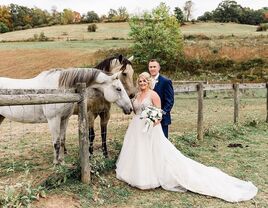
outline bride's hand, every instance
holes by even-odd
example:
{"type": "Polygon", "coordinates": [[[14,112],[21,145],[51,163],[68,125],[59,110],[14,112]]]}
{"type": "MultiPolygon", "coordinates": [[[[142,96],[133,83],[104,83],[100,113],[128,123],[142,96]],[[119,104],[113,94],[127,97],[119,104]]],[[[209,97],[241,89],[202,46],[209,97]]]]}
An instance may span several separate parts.
{"type": "Polygon", "coordinates": [[[156,122],[155,120],[153,127],[154,127],[162,122],[160,121],[162,120],[157,120],[156,122]]]}

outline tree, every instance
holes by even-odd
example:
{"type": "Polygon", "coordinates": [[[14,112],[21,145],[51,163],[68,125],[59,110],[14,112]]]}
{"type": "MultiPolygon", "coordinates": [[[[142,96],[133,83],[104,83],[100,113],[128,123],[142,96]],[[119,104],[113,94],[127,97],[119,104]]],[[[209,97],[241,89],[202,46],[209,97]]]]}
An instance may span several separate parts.
{"type": "Polygon", "coordinates": [[[113,17],[118,16],[118,14],[116,10],[112,9],[110,9],[108,13],[108,19],[112,19],[113,17]]]}
{"type": "Polygon", "coordinates": [[[190,17],[191,19],[193,7],[194,3],[190,0],[189,0],[185,2],[185,4],[183,8],[186,19],[186,21],[189,21],[190,17]]]}
{"type": "Polygon", "coordinates": [[[0,33],[2,33],[9,32],[9,28],[4,24],[6,23],[0,22],[0,33]]]}
{"type": "Polygon", "coordinates": [[[88,11],[86,15],[82,17],[82,22],[91,23],[95,22],[99,22],[100,18],[99,18],[98,14],[93,11],[88,11]]]}
{"type": "Polygon", "coordinates": [[[179,7],[175,7],[174,13],[176,18],[178,21],[178,22],[183,23],[184,21],[184,15],[182,11],[179,7]]]}
{"type": "Polygon", "coordinates": [[[208,21],[213,20],[213,13],[211,12],[205,12],[203,15],[198,17],[197,19],[201,21],[206,21],[204,22],[208,21]]]}
{"type": "Polygon", "coordinates": [[[0,6],[0,22],[1,22],[7,27],[10,29],[12,29],[12,23],[11,16],[9,10],[10,9],[6,6],[0,6]]]}
{"type": "Polygon", "coordinates": [[[51,13],[52,17],[50,21],[49,20],[49,25],[56,25],[61,23],[61,13],[57,11],[57,7],[56,6],[52,6],[51,11],[52,15],[51,13]]]}
{"type": "Polygon", "coordinates": [[[118,13],[119,19],[121,21],[127,21],[129,17],[129,15],[126,8],[125,7],[121,7],[117,9],[118,13]]]}
{"type": "Polygon", "coordinates": [[[32,9],[29,8],[24,6],[20,6],[15,4],[10,4],[10,11],[12,22],[13,26],[12,24],[13,29],[21,29],[28,24],[31,25],[32,23],[32,9]]]}
{"type": "Polygon", "coordinates": [[[239,22],[239,18],[242,13],[242,7],[239,5],[238,5],[236,1],[230,0],[225,0],[221,2],[216,9],[213,14],[214,18],[215,21],[224,22],[239,22]]]}
{"type": "Polygon", "coordinates": [[[132,47],[136,61],[141,64],[147,64],[148,60],[154,58],[158,59],[161,63],[163,65],[167,68],[173,69],[178,63],[178,61],[182,54],[182,50],[183,42],[181,34],[179,28],[179,24],[175,17],[169,14],[169,9],[164,3],[160,3],[160,5],[154,9],[151,13],[146,12],[140,17],[135,16],[131,18],[129,22],[131,31],[130,34],[134,41],[134,43],[132,47]]]}
{"type": "Polygon", "coordinates": [[[74,15],[73,11],[69,9],[64,9],[63,12],[61,22],[63,24],[70,24],[74,23],[75,16],[74,15]]]}
{"type": "Polygon", "coordinates": [[[32,9],[32,26],[44,26],[48,24],[50,18],[52,18],[50,14],[47,12],[35,7],[35,8],[32,9]]]}

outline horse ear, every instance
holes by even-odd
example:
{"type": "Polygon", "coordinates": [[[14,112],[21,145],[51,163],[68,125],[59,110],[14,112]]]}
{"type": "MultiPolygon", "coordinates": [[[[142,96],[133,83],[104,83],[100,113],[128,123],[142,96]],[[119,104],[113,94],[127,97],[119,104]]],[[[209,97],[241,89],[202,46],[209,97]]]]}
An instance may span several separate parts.
{"type": "Polygon", "coordinates": [[[134,57],[133,55],[127,59],[130,61],[133,61],[134,57]]]}
{"type": "Polygon", "coordinates": [[[118,58],[119,58],[119,62],[121,63],[123,59],[123,55],[120,54],[118,58]]]}
{"type": "Polygon", "coordinates": [[[121,73],[121,71],[118,72],[112,75],[112,79],[114,80],[119,78],[119,76],[121,73]]]}

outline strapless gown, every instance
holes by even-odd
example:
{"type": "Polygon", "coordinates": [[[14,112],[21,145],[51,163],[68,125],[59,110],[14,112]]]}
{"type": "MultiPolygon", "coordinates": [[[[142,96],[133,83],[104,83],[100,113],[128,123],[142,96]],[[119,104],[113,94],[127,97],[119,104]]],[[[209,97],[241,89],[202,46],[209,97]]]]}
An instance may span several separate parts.
{"type": "Polygon", "coordinates": [[[130,123],[124,138],[123,144],[116,166],[116,177],[120,180],[124,181],[130,185],[142,189],[152,189],[160,186],[165,189],[171,191],[187,191],[187,190],[201,194],[219,198],[231,202],[236,202],[250,200],[257,194],[258,189],[252,182],[244,181],[229,175],[214,167],[208,167],[185,156],[164,136],[161,125],[150,128],[148,132],[143,132],[145,121],[141,119],[139,115],[144,107],[152,105],[151,98],[146,98],[140,103],[136,99],[133,104],[136,114],[130,123]]]}

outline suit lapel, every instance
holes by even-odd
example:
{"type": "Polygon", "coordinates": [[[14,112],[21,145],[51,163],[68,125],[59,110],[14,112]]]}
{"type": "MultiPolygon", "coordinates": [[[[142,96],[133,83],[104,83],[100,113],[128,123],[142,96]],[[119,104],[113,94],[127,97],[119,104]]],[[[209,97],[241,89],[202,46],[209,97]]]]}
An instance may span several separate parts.
{"type": "Polygon", "coordinates": [[[161,75],[159,75],[158,80],[155,84],[154,89],[157,93],[158,91],[158,95],[160,92],[160,88],[161,82],[160,84],[161,79],[161,75]]]}

